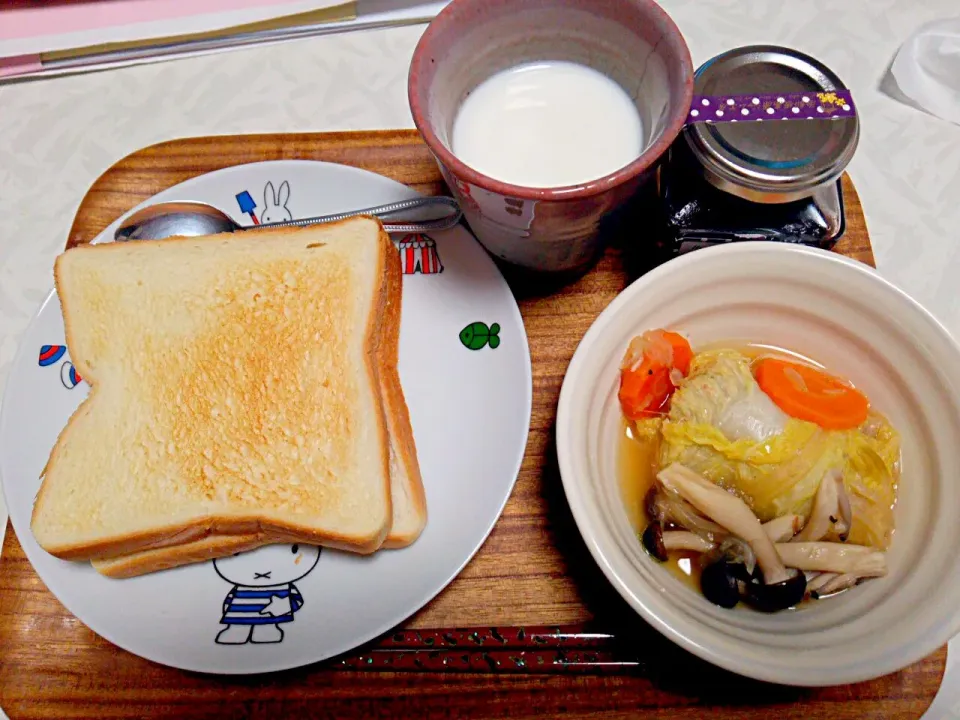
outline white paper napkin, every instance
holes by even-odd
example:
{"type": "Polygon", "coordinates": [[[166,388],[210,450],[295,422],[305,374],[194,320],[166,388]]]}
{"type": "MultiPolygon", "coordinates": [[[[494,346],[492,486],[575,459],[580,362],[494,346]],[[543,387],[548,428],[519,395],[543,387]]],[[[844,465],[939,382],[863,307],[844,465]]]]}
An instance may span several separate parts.
{"type": "Polygon", "coordinates": [[[903,94],[919,107],[931,114],[960,125],[960,17],[934,21],[923,26],[907,39],[898,52],[890,69],[892,75],[903,94]]]}

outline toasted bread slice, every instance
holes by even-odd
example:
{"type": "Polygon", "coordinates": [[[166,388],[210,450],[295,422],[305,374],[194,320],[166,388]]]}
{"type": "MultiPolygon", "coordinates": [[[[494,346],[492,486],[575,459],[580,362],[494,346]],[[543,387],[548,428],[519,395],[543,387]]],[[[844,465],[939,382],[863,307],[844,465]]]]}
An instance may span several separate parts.
{"type": "MultiPolygon", "coordinates": [[[[419,536],[426,522],[426,502],[407,409],[396,370],[398,350],[398,342],[392,338],[399,335],[399,302],[395,307],[388,308],[384,315],[386,320],[382,331],[387,341],[384,345],[385,371],[380,374],[381,392],[384,401],[390,435],[390,470],[393,517],[391,529],[383,544],[383,548],[402,548],[414,542],[419,536]]],[[[115,578],[127,578],[208,560],[254,549],[268,543],[282,541],[277,538],[272,539],[259,534],[244,535],[214,535],[176,545],[147,549],[113,558],[94,559],[91,564],[100,574],[115,578]]]]}
{"type": "Polygon", "coordinates": [[[399,258],[381,225],[372,218],[353,218],[339,223],[296,230],[272,230],[232,235],[109,244],[71,249],[56,260],[55,273],[73,363],[93,388],[60,435],[48,461],[31,525],[39,545],[65,560],[109,557],[203,538],[214,548],[213,534],[285,538],[367,553],[379,548],[392,526],[388,426],[379,389],[387,350],[381,346],[379,323],[392,303],[399,304],[399,258]]]}

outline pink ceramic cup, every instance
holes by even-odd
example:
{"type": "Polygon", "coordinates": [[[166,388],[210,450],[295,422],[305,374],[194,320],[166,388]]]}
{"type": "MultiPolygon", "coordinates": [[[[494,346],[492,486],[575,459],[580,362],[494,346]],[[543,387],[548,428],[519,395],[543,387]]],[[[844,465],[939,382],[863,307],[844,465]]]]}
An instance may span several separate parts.
{"type": "Polygon", "coordinates": [[[602,247],[600,220],[630,199],[655,172],[657,161],[679,133],[690,108],[694,69],[684,38],[667,14],[653,0],[453,0],[430,24],[415,50],[409,74],[409,100],[414,119],[476,236],[493,255],[519,266],[540,271],[578,271],[588,266],[602,247]],[[451,150],[452,127],[458,110],[467,94],[489,76],[518,64],[540,60],[566,60],[591,66],[618,82],[636,102],[645,135],[645,150],[633,162],[607,176],[577,185],[552,188],[530,188],[499,181],[467,167],[451,150]]]}

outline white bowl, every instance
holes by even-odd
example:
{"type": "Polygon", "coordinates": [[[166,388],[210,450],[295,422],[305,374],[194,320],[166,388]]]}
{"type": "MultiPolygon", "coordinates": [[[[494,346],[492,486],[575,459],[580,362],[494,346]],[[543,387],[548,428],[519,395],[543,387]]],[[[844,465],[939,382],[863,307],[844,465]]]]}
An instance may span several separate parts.
{"type": "Polygon", "coordinates": [[[644,619],[682,647],[722,667],[757,679],[793,685],[822,686],[860,681],[896,671],[932,653],[960,630],[960,347],[929,313],[867,266],[833,253],[774,243],[743,243],[697,251],[667,263],[634,282],[600,315],[581,342],[569,366],[560,397],[557,424],[559,465],[568,502],[589,549],[612,584],[644,619]],[[767,615],[748,609],[726,610],[713,605],[654,561],[640,546],[626,513],[618,483],[616,453],[619,433],[618,366],[629,339],[645,330],[662,327],[682,331],[696,346],[719,340],[764,342],[804,353],[858,384],[901,433],[903,469],[895,515],[896,530],[888,555],[889,575],[796,611],[767,615]]]}

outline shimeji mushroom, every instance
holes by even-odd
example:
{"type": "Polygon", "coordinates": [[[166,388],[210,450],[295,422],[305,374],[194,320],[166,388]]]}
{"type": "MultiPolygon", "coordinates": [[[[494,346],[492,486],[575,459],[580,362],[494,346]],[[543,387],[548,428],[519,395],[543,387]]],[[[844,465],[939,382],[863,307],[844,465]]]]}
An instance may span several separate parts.
{"type": "Polygon", "coordinates": [[[784,542],[791,539],[794,535],[800,531],[803,525],[803,520],[801,516],[793,514],[786,514],[778,517],[763,524],[763,530],[773,543],[784,542]]]}
{"type": "Polygon", "coordinates": [[[776,544],[775,548],[785,565],[804,571],[815,571],[854,575],[859,578],[884,576],[887,571],[885,556],[883,552],[867,546],[828,542],[791,542],[776,544]]]}
{"type": "Polygon", "coordinates": [[[812,577],[807,581],[806,590],[806,595],[815,596],[822,587],[838,576],[836,573],[820,572],[815,572],[811,573],[812,577]]]}
{"type": "Polygon", "coordinates": [[[835,477],[838,473],[832,470],[826,473],[821,480],[815,496],[813,507],[809,518],[800,533],[792,539],[796,542],[819,541],[829,532],[838,514],[839,501],[838,496],[838,484],[835,477]]]}
{"type": "Polygon", "coordinates": [[[715,543],[710,542],[699,535],[693,532],[673,530],[662,532],[663,544],[666,550],[689,551],[703,553],[711,551],[715,547],[715,543]]]}
{"type": "Polygon", "coordinates": [[[885,554],[871,547],[819,540],[833,529],[844,538],[853,519],[840,473],[827,473],[818,489],[810,519],[802,530],[800,516],[784,515],[763,525],[743,500],[680,464],[675,463],[657,473],[657,478],[663,489],[662,495],[682,507],[684,514],[695,516],[699,523],[717,524],[728,536],[712,533],[705,538],[703,532],[665,531],[659,523],[651,522],[655,529],[650,538],[644,537],[645,545],[653,543],[665,558],[667,539],[673,548],[708,553],[700,585],[706,597],[722,607],[731,607],[739,594],[744,594],[755,607],[769,611],[784,609],[799,602],[807,594],[816,596],[835,592],[853,586],[862,578],[883,576],[887,572],[885,554]],[[761,584],[752,567],[754,558],[764,580],[761,584]]]}
{"type": "Polygon", "coordinates": [[[704,553],[714,549],[716,544],[693,532],[677,530],[665,530],[658,521],[654,520],[649,523],[642,536],[643,545],[656,559],[662,562],[668,559],[667,552],[672,550],[704,553]]]}
{"type": "Polygon", "coordinates": [[[812,597],[817,598],[844,590],[854,586],[859,582],[862,577],[854,574],[842,574],[840,575],[835,575],[817,589],[811,592],[812,597]]]}
{"type": "Polygon", "coordinates": [[[686,530],[699,534],[708,540],[713,541],[727,534],[726,530],[703,516],[689,503],[676,493],[670,492],[660,488],[654,487],[648,492],[645,502],[648,517],[659,522],[663,525],[673,524],[686,530]]]}
{"type": "Polygon", "coordinates": [[[658,473],[657,478],[669,490],[675,491],[706,516],[749,544],[753,550],[764,579],[767,585],[785,582],[792,577],[778,555],[773,543],[764,531],[761,523],[744,501],[710,482],[679,463],[674,463],[658,473]]]}
{"type": "Polygon", "coordinates": [[[818,487],[810,517],[800,533],[793,538],[794,542],[820,541],[834,528],[841,540],[845,540],[852,524],[852,510],[843,481],[842,473],[835,469],[825,473],[818,487]]]}
{"type": "MultiPolygon", "coordinates": [[[[722,607],[732,607],[742,589],[752,605],[758,609],[770,612],[784,609],[800,602],[805,592],[806,580],[802,572],[787,569],[781,560],[772,541],[756,516],[744,501],[701,477],[696,473],[680,464],[674,463],[657,474],[657,478],[664,487],[679,494],[697,509],[749,546],[763,577],[764,583],[757,582],[753,576],[743,577],[744,565],[741,558],[726,557],[726,552],[721,553],[722,557],[704,568],[701,578],[701,587],[707,599],[722,607]]],[[[721,547],[730,545],[729,538],[721,547]]]]}
{"type": "MultiPolygon", "coordinates": [[[[660,524],[668,550],[673,549],[706,553],[715,548],[717,543],[728,537],[729,533],[726,529],[706,518],[693,506],[680,496],[661,488],[653,487],[649,492],[645,500],[646,513],[650,521],[660,524]],[[699,540],[683,535],[677,535],[667,540],[668,533],[681,533],[696,536],[699,540]],[[683,531],[662,529],[671,525],[683,529],[683,531]]],[[[788,514],[776,518],[762,525],[764,531],[773,543],[788,541],[803,528],[803,517],[793,514],[788,514]]]]}

